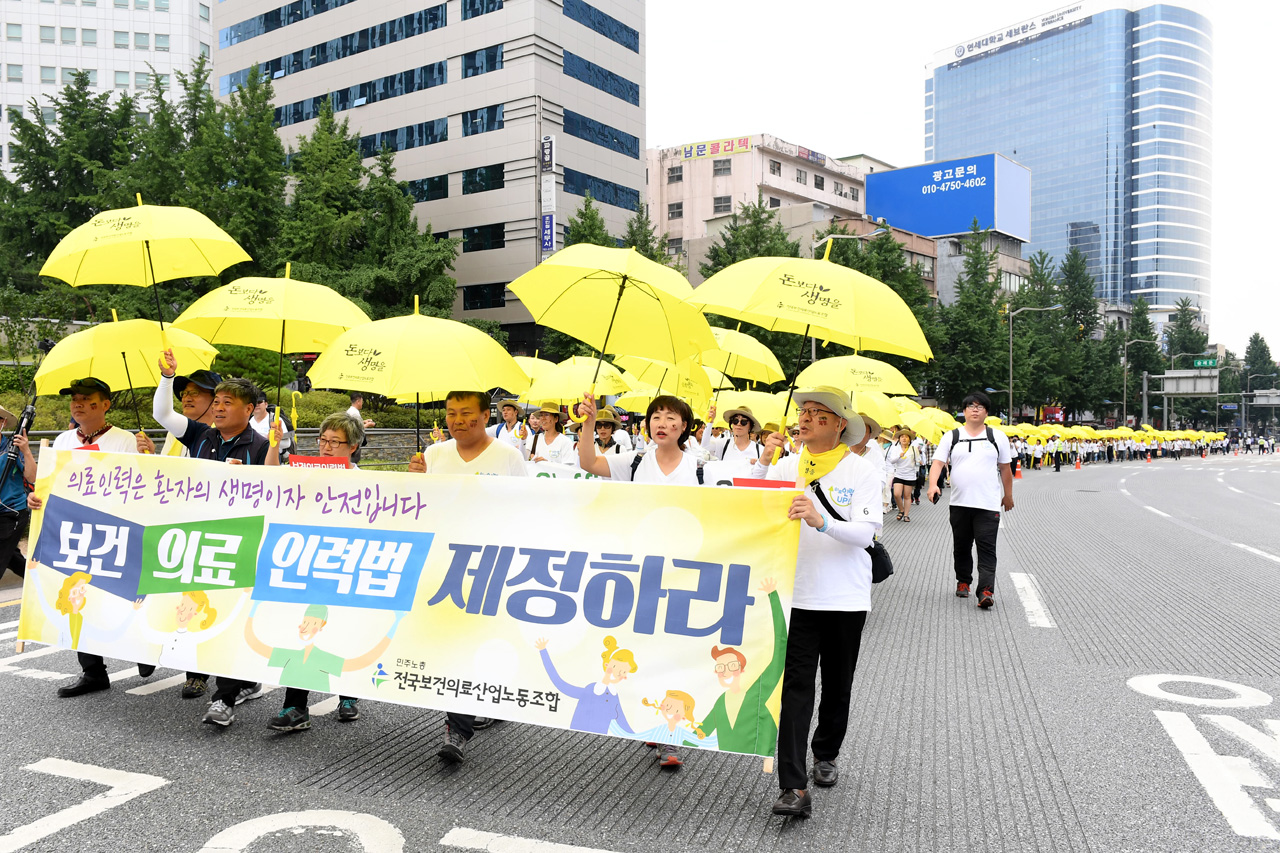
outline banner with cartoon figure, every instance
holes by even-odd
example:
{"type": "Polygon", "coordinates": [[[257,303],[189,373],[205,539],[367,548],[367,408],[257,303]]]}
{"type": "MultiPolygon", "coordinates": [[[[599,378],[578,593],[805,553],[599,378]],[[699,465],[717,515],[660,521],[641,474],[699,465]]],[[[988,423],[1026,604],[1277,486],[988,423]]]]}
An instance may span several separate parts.
{"type": "Polygon", "coordinates": [[[305,468],[235,466],[199,460],[45,449],[36,490],[46,501],[32,522],[32,564],[25,581],[19,638],[124,660],[627,738],[760,755],[772,755],[800,523],[786,520],[792,490],[706,489],[556,478],[454,477],[305,468]]]}

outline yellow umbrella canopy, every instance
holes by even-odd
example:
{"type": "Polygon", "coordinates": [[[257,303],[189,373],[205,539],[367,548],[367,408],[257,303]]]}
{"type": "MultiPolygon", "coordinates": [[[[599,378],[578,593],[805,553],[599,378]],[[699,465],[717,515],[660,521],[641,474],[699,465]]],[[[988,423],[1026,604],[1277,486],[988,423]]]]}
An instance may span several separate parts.
{"type": "Polygon", "coordinates": [[[753,337],[740,331],[713,327],[711,331],[716,340],[717,348],[702,352],[701,357],[702,366],[713,368],[726,375],[766,384],[782,381],[785,377],[777,358],[770,349],[753,337]]]}
{"type": "Polygon", "coordinates": [[[688,282],[675,270],[645,258],[633,249],[616,249],[579,243],[558,252],[508,285],[532,315],[535,323],[558,330],[588,344],[601,353],[644,356],[675,363],[715,347],[715,341],[705,317],[682,300],[692,292],[688,282]]]}
{"type": "Polygon", "coordinates": [[[705,404],[712,394],[711,382],[704,369],[692,359],[687,359],[678,364],[634,356],[620,356],[614,359],[614,365],[635,379],[629,381],[634,389],[637,385],[654,387],[662,392],[675,395],[690,402],[699,401],[705,404]]]}
{"type": "Polygon", "coordinates": [[[63,338],[45,357],[35,377],[37,395],[55,395],[74,380],[91,376],[102,380],[116,390],[128,387],[155,387],[159,381],[158,358],[164,349],[172,347],[180,368],[184,373],[209,368],[218,351],[206,341],[193,334],[172,328],[162,331],[158,323],[144,318],[99,324],[63,338]]]}
{"type": "Polygon", "coordinates": [[[730,377],[713,367],[709,367],[704,364],[703,369],[711,383],[713,392],[722,390],[731,389],[735,387],[730,377]]]}
{"type": "Polygon", "coordinates": [[[572,405],[582,400],[583,393],[594,385],[598,396],[617,395],[631,390],[630,384],[626,382],[618,369],[607,362],[600,363],[595,357],[574,356],[554,366],[529,384],[527,391],[520,395],[520,401],[537,404],[551,401],[567,405],[572,405]]]}
{"type": "MultiPolygon", "coordinates": [[[[547,371],[555,367],[555,362],[535,357],[521,356],[515,356],[514,359],[531,381],[534,381],[547,371]]],[[[522,392],[528,389],[522,388],[516,389],[507,389],[516,392],[522,392]]]]}
{"type": "Polygon", "coordinates": [[[900,411],[917,411],[921,409],[921,404],[914,400],[900,396],[895,396],[890,399],[900,411]]]}
{"type": "MultiPolygon", "coordinates": [[[[901,415],[891,400],[883,394],[877,391],[854,390],[851,394],[852,409],[860,414],[871,417],[882,428],[890,428],[902,422],[901,415]]],[[[812,383],[804,382],[806,386],[812,383]]]]}
{"type": "Polygon", "coordinates": [[[899,418],[902,424],[908,427],[932,444],[938,444],[946,431],[925,409],[919,411],[908,411],[900,413],[899,418]]]}
{"type": "Polygon", "coordinates": [[[40,275],[61,279],[71,285],[120,284],[147,287],[155,283],[179,278],[216,276],[225,268],[252,259],[231,237],[201,213],[190,208],[142,204],[139,196],[139,206],[103,212],[73,230],[60,241],[41,268],[40,275]]]}
{"type": "Polygon", "coordinates": [[[797,258],[761,257],[740,261],[718,272],[696,289],[688,301],[706,312],[724,315],[774,331],[781,331],[840,343],[858,350],[872,350],[927,361],[933,356],[917,320],[905,302],[888,286],[855,270],[824,260],[797,258]]]}
{"type": "Polygon", "coordinates": [[[779,395],[766,392],[749,391],[724,391],[720,393],[716,405],[717,414],[712,426],[729,427],[723,413],[732,409],[744,407],[750,408],[753,414],[761,424],[776,423],[783,427],[783,415],[786,404],[786,391],[779,395]]]}
{"type": "Polygon", "coordinates": [[[797,384],[803,386],[830,385],[841,389],[875,391],[884,394],[901,394],[912,395],[916,393],[916,389],[897,368],[884,362],[858,355],[848,355],[817,360],[798,375],[797,384]]]}

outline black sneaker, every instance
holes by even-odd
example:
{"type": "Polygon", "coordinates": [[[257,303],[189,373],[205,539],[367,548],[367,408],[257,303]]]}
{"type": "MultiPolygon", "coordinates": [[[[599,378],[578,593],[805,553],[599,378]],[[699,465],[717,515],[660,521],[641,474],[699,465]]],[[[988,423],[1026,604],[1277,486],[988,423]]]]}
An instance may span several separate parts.
{"type": "Polygon", "coordinates": [[[290,732],[308,729],[312,726],[307,708],[287,707],[282,709],[267,725],[272,730],[283,732],[290,732]]]}
{"type": "Polygon", "coordinates": [[[206,693],[208,688],[207,681],[202,678],[188,678],[184,684],[181,693],[181,698],[186,699],[198,698],[206,693]]]}
{"type": "Polygon", "coordinates": [[[468,740],[446,725],[446,735],[443,743],[438,752],[439,756],[455,763],[461,763],[465,760],[464,750],[468,740]]]}
{"type": "Polygon", "coordinates": [[[360,715],[358,704],[359,699],[341,699],[337,715],[339,722],[347,722],[359,719],[360,715]]]}
{"type": "Polygon", "coordinates": [[[474,730],[481,730],[491,728],[497,721],[496,719],[482,716],[476,716],[472,725],[474,730]]]}
{"type": "Polygon", "coordinates": [[[979,592],[978,608],[988,609],[994,606],[994,599],[991,590],[984,589],[979,592]]]}
{"type": "Polygon", "coordinates": [[[156,671],[156,666],[148,664],[138,664],[137,666],[140,677],[145,679],[151,676],[156,671]]]}
{"type": "Polygon", "coordinates": [[[970,584],[962,582],[958,582],[957,585],[955,595],[962,598],[969,597],[970,593],[970,584]]]}
{"type": "Polygon", "coordinates": [[[256,683],[246,687],[242,688],[235,697],[235,706],[250,700],[258,698],[264,695],[265,691],[263,683],[256,683]]]}

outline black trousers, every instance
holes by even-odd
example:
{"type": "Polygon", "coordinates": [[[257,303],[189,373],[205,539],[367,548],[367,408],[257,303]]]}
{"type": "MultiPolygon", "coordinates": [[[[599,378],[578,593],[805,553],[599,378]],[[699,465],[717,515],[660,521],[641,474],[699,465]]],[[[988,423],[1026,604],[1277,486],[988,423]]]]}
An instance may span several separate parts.
{"type": "Polygon", "coordinates": [[[77,652],[78,661],[81,666],[83,674],[87,677],[94,680],[106,680],[108,675],[103,656],[81,652],[77,652]]]}
{"type": "Polygon", "coordinates": [[[25,577],[26,562],[19,547],[19,543],[29,523],[30,511],[24,510],[20,512],[8,512],[0,513],[0,577],[8,568],[20,577],[25,577]]]}
{"type": "Polygon", "coordinates": [[[779,784],[782,789],[808,789],[807,772],[808,735],[815,702],[815,677],[820,667],[822,678],[822,695],[818,710],[818,722],[811,744],[815,759],[833,761],[838,757],[848,726],[852,682],[858,659],[861,635],[866,619],[866,611],[817,611],[792,608],[781,697],[778,751],[779,784]]]}
{"type": "Polygon", "coordinates": [[[254,682],[231,678],[219,675],[216,679],[216,689],[212,697],[213,701],[222,701],[229,707],[234,707],[236,697],[241,689],[253,686],[254,682]]]}
{"type": "Polygon", "coordinates": [[[977,589],[994,591],[997,560],[997,540],[1000,512],[960,506],[950,506],[950,521],[953,533],[953,549],[956,581],[973,584],[973,548],[976,542],[978,558],[978,580],[977,589]]]}
{"type": "MultiPolygon", "coordinates": [[[[294,707],[303,711],[307,710],[309,698],[309,691],[296,688],[286,687],[282,708],[294,707]]],[[[354,697],[343,696],[339,696],[340,701],[352,699],[354,697]]]]}
{"type": "Polygon", "coordinates": [[[476,719],[476,715],[466,715],[449,712],[446,714],[449,727],[454,731],[458,732],[465,739],[470,740],[474,735],[474,723],[476,719]]]}

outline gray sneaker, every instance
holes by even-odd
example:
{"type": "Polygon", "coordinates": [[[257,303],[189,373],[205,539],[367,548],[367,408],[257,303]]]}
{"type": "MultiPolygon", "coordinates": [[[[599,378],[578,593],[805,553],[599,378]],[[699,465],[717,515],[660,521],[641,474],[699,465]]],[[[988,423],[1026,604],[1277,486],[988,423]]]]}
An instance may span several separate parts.
{"type": "Polygon", "coordinates": [[[219,725],[217,726],[228,727],[233,723],[235,719],[233,708],[229,707],[225,702],[219,700],[213,702],[206,712],[201,723],[219,725]]]}
{"type": "Polygon", "coordinates": [[[468,740],[447,725],[445,739],[438,752],[439,756],[455,763],[461,763],[465,760],[464,749],[468,740]]]}
{"type": "Polygon", "coordinates": [[[237,695],[235,699],[235,704],[238,705],[250,700],[261,697],[265,692],[263,683],[256,683],[248,687],[242,688],[237,695]]]}

